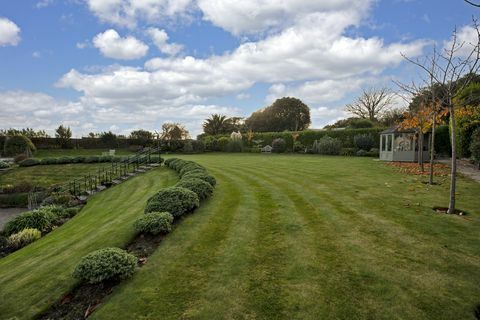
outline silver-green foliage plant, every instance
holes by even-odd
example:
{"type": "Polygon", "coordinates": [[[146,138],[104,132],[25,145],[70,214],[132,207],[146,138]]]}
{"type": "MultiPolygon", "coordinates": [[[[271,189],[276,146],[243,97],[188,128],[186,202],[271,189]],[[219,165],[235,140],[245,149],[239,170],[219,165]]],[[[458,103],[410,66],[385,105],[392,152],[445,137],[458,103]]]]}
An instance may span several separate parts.
{"type": "Polygon", "coordinates": [[[38,229],[32,228],[27,228],[17,233],[10,235],[7,240],[9,245],[14,248],[17,249],[21,248],[35,241],[41,237],[41,233],[38,229]]]}
{"type": "Polygon", "coordinates": [[[339,155],[341,151],[342,147],[342,144],[340,140],[335,138],[332,138],[328,136],[323,136],[320,140],[316,140],[313,145],[312,150],[315,153],[327,155],[339,155]]]}
{"type": "Polygon", "coordinates": [[[161,233],[165,234],[170,232],[172,228],[172,224],[174,219],[170,213],[166,212],[152,212],[141,217],[135,221],[134,226],[135,230],[140,233],[156,235],[161,233]]]}
{"type": "Polygon", "coordinates": [[[137,265],[137,258],[133,255],[119,248],[111,247],[97,250],[83,257],[79,264],[78,263],[72,275],[76,278],[89,283],[98,283],[106,280],[117,279],[125,279],[133,275],[137,265]]]}

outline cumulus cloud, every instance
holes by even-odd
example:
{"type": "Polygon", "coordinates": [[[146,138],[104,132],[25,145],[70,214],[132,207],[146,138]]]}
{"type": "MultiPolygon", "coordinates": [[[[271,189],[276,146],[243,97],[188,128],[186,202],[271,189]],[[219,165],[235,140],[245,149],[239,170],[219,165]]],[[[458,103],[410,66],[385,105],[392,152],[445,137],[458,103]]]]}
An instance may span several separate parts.
{"type": "Polygon", "coordinates": [[[124,37],[123,39],[114,29],[110,29],[96,35],[93,40],[93,45],[100,50],[103,55],[110,58],[116,59],[127,60],[131,60],[140,58],[146,55],[148,51],[148,46],[141,41],[131,36],[124,37]]]}
{"type": "MultiPolygon", "coordinates": [[[[458,50],[455,55],[462,57],[467,57],[478,43],[478,35],[477,31],[472,25],[467,25],[460,28],[457,32],[456,46],[458,50]]],[[[453,37],[444,43],[444,48],[448,50],[452,49],[453,41],[453,37]]]]}
{"type": "Polygon", "coordinates": [[[101,21],[124,27],[133,28],[137,26],[137,20],[141,19],[151,23],[157,23],[164,20],[170,20],[177,16],[186,16],[192,5],[192,0],[144,0],[140,1],[136,0],[87,0],[87,5],[90,11],[94,13],[101,21]]]}
{"type": "Polygon", "coordinates": [[[147,33],[151,38],[156,46],[162,53],[173,56],[177,54],[181,51],[183,50],[183,46],[179,44],[173,43],[167,43],[169,37],[165,30],[161,30],[157,28],[151,28],[147,29],[147,33]]]}
{"type": "Polygon", "coordinates": [[[16,46],[20,41],[21,40],[20,35],[20,29],[15,23],[10,20],[9,19],[0,17],[0,47],[7,46],[16,46]]]}

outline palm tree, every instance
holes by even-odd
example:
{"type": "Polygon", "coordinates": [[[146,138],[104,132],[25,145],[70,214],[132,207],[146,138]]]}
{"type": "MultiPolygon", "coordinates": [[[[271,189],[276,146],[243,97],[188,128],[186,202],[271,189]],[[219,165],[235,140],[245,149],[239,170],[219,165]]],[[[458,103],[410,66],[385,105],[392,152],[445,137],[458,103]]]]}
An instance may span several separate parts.
{"type": "Polygon", "coordinates": [[[213,114],[209,117],[211,118],[206,119],[203,125],[204,132],[207,134],[214,135],[225,133],[227,132],[230,127],[230,119],[226,117],[228,116],[217,114],[213,114]]]}

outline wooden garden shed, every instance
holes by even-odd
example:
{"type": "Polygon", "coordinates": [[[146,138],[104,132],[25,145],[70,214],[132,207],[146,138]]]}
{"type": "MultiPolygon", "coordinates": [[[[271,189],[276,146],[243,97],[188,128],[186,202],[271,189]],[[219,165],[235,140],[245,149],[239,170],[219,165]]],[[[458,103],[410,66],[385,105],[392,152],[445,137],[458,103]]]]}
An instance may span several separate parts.
{"type": "MultiPolygon", "coordinates": [[[[392,127],[380,133],[380,160],[387,161],[416,162],[418,162],[418,150],[419,146],[418,139],[419,135],[416,129],[402,129],[398,127],[392,127]]],[[[423,134],[423,162],[429,162],[430,140],[430,133],[423,134]]]]}

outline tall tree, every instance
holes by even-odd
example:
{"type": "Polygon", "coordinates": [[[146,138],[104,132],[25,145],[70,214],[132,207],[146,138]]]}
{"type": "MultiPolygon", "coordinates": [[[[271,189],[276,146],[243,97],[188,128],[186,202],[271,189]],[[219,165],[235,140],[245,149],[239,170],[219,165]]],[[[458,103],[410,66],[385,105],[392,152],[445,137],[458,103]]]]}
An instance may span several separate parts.
{"type": "Polygon", "coordinates": [[[368,119],[371,121],[374,121],[386,111],[391,106],[393,98],[393,94],[389,89],[385,88],[370,88],[368,89],[364,89],[362,94],[352,103],[346,105],[345,110],[350,113],[361,118],[368,119]]]}
{"type": "Polygon", "coordinates": [[[180,140],[184,140],[189,138],[189,133],[185,126],[179,123],[164,123],[162,126],[162,132],[161,136],[162,140],[171,141],[180,140]]]}
{"type": "Polygon", "coordinates": [[[203,122],[203,129],[206,134],[215,135],[226,133],[231,124],[230,125],[230,120],[227,116],[219,114],[213,114],[203,122]]]}
{"type": "Polygon", "coordinates": [[[456,193],[456,181],[457,163],[455,109],[454,101],[458,94],[471,83],[480,67],[480,31],[476,20],[474,18],[473,26],[476,31],[477,37],[473,43],[467,43],[460,41],[456,29],[453,30],[451,41],[446,44],[442,51],[437,51],[434,46],[432,55],[421,59],[411,59],[404,55],[405,59],[420,68],[421,72],[434,82],[438,84],[441,91],[434,99],[440,99],[441,105],[447,108],[449,112],[451,131],[451,143],[452,147],[451,162],[451,170],[450,191],[448,213],[451,214],[455,213],[456,193]]]}
{"type": "Polygon", "coordinates": [[[154,136],[152,132],[146,130],[140,129],[139,130],[135,130],[130,133],[130,139],[134,139],[137,140],[140,145],[144,147],[152,140],[153,140],[154,136]]]}
{"type": "Polygon", "coordinates": [[[266,132],[270,131],[274,132],[289,131],[301,131],[307,129],[311,123],[309,107],[299,99],[292,97],[284,97],[277,100],[270,106],[255,112],[246,120],[246,126],[251,130],[259,132],[266,132]]]}
{"type": "Polygon", "coordinates": [[[69,148],[71,144],[70,145],[70,140],[72,136],[72,133],[70,127],[65,127],[67,126],[60,125],[55,131],[55,136],[61,148],[69,148]]]}

